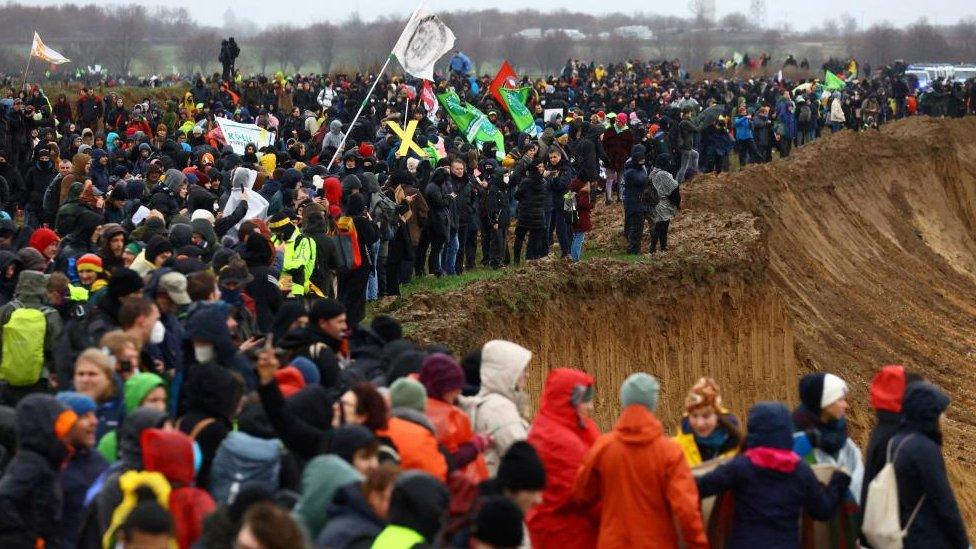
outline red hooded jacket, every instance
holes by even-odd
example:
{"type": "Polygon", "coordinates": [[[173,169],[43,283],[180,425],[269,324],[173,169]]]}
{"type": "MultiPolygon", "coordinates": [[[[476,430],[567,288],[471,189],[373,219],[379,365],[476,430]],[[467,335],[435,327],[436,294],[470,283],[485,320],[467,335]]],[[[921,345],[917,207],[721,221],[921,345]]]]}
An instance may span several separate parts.
{"type": "Polygon", "coordinates": [[[187,549],[199,539],[202,533],[204,519],[215,511],[215,503],[209,493],[202,489],[193,486],[195,477],[193,441],[189,436],[179,431],[166,431],[159,429],[146,429],[141,436],[144,470],[159,472],[165,476],[172,487],[169,503],[169,509],[174,521],[177,541],[181,549],[187,549]]]}
{"type": "Polygon", "coordinates": [[[584,549],[596,546],[598,522],[587,510],[573,502],[572,491],[577,473],[587,452],[601,434],[592,419],[579,417],[571,402],[573,388],[577,386],[592,387],[593,377],[578,370],[560,368],[551,371],[547,378],[538,414],[530,427],[528,442],[536,448],[546,470],[546,483],[542,503],[529,510],[526,520],[533,547],[540,549],[584,549]]]}

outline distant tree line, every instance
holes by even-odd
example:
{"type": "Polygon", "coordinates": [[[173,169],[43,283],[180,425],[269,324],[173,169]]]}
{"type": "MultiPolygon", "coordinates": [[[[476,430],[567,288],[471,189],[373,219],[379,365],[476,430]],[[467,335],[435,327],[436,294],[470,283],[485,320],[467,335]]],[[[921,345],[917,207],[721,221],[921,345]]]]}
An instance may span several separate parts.
{"type": "MultiPolygon", "coordinates": [[[[690,18],[645,14],[614,14],[599,16],[564,11],[546,12],[531,10],[504,13],[495,9],[446,13],[441,15],[458,37],[458,47],[468,53],[480,73],[492,71],[501,59],[508,58],[520,72],[534,74],[558,70],[569,57],[611,63],[633,58],[681,59],[686,67],[695,68],[707,60],[731,56],[733,51],[754,55],[770,52],[777,66],[788,53],[817,66],[828,57],[855,57],[876,67],[896,60],[976,62],[976,19],[968,19],[951,26],[935,26],[923,20],[902,29],[883,22],[861,29],[856,19],[847,15],[825,21],[821,26],[798,33],[788,23],[770,24],[763,28],[749,14],[731,13],[716,21],[707,21],[693,1],[690,18]],[[618,28],[642,24],[654,33],[650,40],[620,35],[618,28]],[[539,40],[517,35],[526,28],[538,28],[546,35],[539,40]],[[564,30],[576,29],[586,36],[575,40],[564,30]]],[[[115,74],[130,74],[137,63],[142,73],[171,73],[172,65],[185,74],[208,73],[217,69],[220,39],[234,34],[244,51],[238,64],[247,72],[368,71],[378,69],[402,29],[402,18],[387,17],[367,22],[354,15],[341,23],[311,22],[307,25],[275,24],[248,35],[254,24],[241,25],[239,29],[208,27],[195,22],[184,8],[149,8],[133,5],[114,7],[67,5],[46,8],[9,3],[0,7],[0,71],[15,72],[23,69],[26,50],[34,30],[80,67],[100,64],[115,74]],[[166,58],[156,46],[168,46],[176,52],[166,58]]]]}

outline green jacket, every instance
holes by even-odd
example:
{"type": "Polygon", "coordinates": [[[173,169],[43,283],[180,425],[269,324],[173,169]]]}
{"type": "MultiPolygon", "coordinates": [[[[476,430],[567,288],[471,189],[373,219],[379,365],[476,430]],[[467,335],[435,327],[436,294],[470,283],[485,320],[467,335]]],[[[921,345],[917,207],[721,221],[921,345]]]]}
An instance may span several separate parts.
{"type": "MultiPolygon", "coordinates": [[[[311,276],[315,266],[316,256],[316,248],[315,243],[311,238],[301,235],[299,230],[296,226],[291,237],[284,242],[285,249],[282,267],[282,276],[290,275],[293,283],[290,295],[294,297],[304,296],[308,293],[311,280],[311,276]]],[[[274,245],[281,245],[280,241],[275,239],[274,245]]]]}

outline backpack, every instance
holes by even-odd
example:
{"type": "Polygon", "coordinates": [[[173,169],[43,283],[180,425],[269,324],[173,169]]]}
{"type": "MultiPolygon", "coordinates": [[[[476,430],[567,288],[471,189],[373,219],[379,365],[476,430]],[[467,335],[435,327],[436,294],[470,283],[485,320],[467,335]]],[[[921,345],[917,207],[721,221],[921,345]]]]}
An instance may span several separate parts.
{"type": "Polygon", "coordinates": [[[338,249],[340,262],[340,270],[349,271],[359,268],[362,264],[362,260],[358,238],[358,234],[352,217],[346,216],[341,216],[336,223],[336,244],[338,249]]]}
{"type": "Polygon", "coordinates": [[[21,306],[20,302],[12,302],[16,307],[9,319],[3,327],[2,342],[3,355],[0,364],[0,379],[13,386],[31,386],[39,381],[44,366],[44,350],[47,321],[45,308],[40,309],[21,306]]]}
{"type": "Polygon", "coordinates": [[[798,109],[798,121],[803,124],[807,124],[811,122],[812,114],[810,106],[804,103],[798,109]]]}
{"type": "Polygon", "coordinates": [[[900,447],[913,435],[907,435],[895,449],[893,456],[892,447],[893,440],[888,443],[886,464],[868,486],[867,501],[863,516],[862,533],[874,549],[902,549],[904,539],[911,527],[925,499],[925,494],[919,501],[903,529],[900,522],[900,505],[896,472],[894,464],[900,447]]]}
{"type": "Polygon", "coordinates": [[[215,454],[210,473],[210,491],[217,503],[226,503],[233,500],[242,487],[256,485],[264,488],[270,493],[274,493],[279,487],[279,474],[281,466],[280,442],[276,439],[262,439],[240,431],[233,431],[220,444],[215,454]]]}
{"type": "Polygon", "coordinates": [[[656,207],[660,200],[659,194],[653,183],[649,178],[640,197],[641,205],[646,208],[644,209],[651,210],[656,207]]]}
{"type": "Polygon", "coordinates": [[[563,212],[566,218],[567,223],[571,225],[575,223],[579,220],[579,214],[577,206],[577,193],[573,191],[567,191],[563,197],[563,212]]]}
{"type": "Polygon", "coordinates": [[[396,232],[398,219],[397,208],[397,203],[381,192],[375,192],[371,194],[369,205],[369,212],[374,221],[379,222],[380,238],[384,241],[392,240],[396,232]]]}

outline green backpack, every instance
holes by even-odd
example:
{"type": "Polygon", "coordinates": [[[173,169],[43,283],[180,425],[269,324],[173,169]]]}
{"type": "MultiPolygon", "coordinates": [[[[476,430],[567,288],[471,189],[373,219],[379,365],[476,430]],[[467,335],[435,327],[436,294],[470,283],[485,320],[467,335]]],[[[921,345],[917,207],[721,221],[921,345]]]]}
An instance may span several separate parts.
{"type": "Polygon", "coordinates": [[[37,383],[41,376],[44,364],[44,349],[47,321],[44,311],[35,308],[19,307],[14,310],[6,324],[3,326],[2,345],[3,354],[0,363],[0,379],[13,386],[29,386],[37,383]]]}

